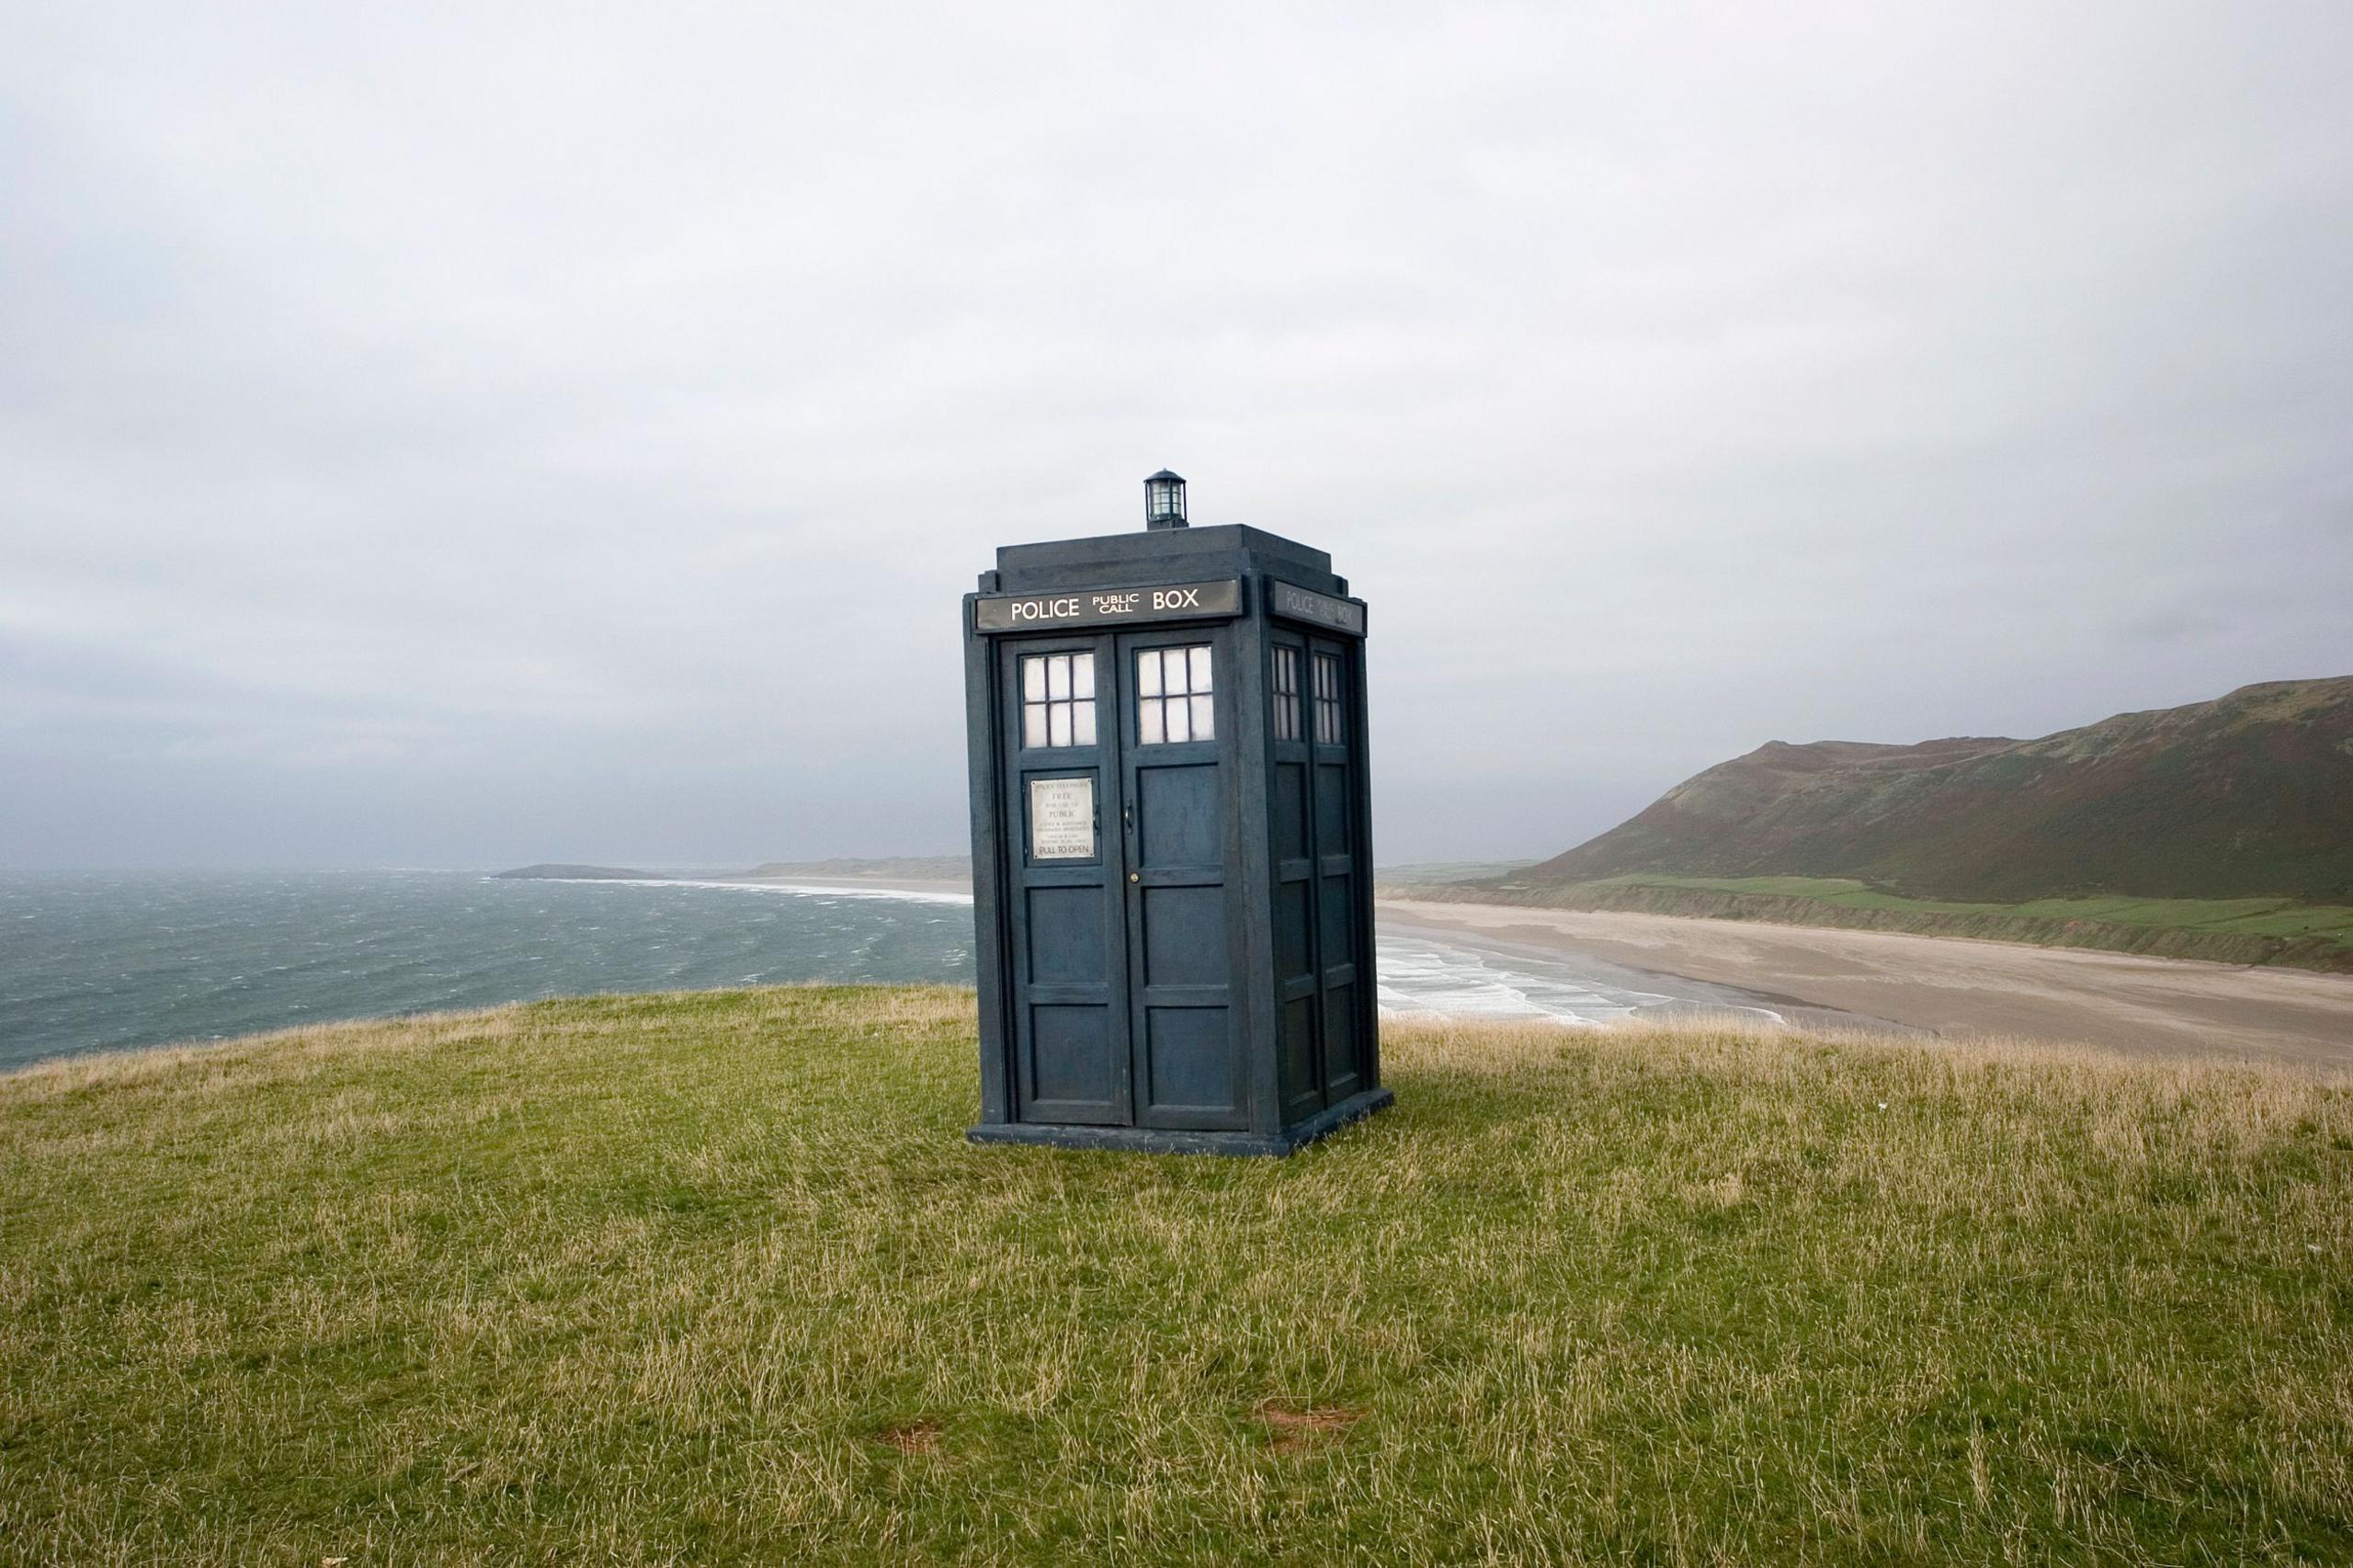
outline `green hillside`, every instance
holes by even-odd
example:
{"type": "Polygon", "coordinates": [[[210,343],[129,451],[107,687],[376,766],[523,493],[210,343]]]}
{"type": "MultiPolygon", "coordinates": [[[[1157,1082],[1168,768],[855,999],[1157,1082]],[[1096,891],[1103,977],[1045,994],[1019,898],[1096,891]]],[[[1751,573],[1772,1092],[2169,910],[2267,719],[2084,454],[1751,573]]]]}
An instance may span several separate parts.
{"type": "Polygon", "coordinates": [[[0,1080],[0,1562],[313,1564],[1672,1562],[2241,1563],[2353,1561],[2353,1087],[2284,1072],[1841,1037],[1386,1024],[1395,1110],[1285,1163],[972,1147],[975,1044],[969,991],[810,989],[566,1001],[72,1062],[0,1080]]]}
{"type": "Polygon", "coordinates": [[[1901,897],[1986,904],[2090,895],[2195,900],[2273,898],[2353,905],[2353,677],[2249,686],[2214,701],[2119,717],[2038,740],[1961,738],[1896,746],[1858,743],[1771,744],[1681,783],[1631,821],[1514,879],[1535,886],[1585,883],[1631,874],[1711,878],[1799,877],[1852,879],[1901,897]]]}

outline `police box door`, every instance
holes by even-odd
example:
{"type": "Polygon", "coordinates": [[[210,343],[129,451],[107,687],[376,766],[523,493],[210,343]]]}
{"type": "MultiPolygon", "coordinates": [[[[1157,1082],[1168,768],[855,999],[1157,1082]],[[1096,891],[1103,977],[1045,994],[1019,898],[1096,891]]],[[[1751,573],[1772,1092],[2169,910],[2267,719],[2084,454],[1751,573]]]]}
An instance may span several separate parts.
{"type": "Polygon", "coordinates": [[[1271,802],[1276,977],[1289,1120],[1343,1101],[1365,1088],[1367,1006],[1357,961],[1364,948],[1359,855],[1363,824],[1355,820],[1361,715],[1355,711],[1355,649],[1349,642],[1283,631],[1277,631],[1270,645],[1270,723],[1274,773],[1271,802]]]}
{"type": "Polygon", "coordinates": [[[1231,945],[1225,903],[1231,697],[1222,676],[1228,640],[1221,628],[999,642],[1006,824],[1014,1097],[1017,1120],[1213,1130],[1247,1125],[1231,1028],[1231,945]]]}
{"type": "Polygon", "coordinates": [[[1131,1053],[1135,1124],[1154,1129],[1230,1130],[1247,1127],[1247,1112],[1232,1003],[1236,966],[1228,897],[1232,777],[1235,731],[1228,637],[1222,627],[1196,627],[1122,634],[1115,639],[1120,693],[1120,744],[1131,1053]]]}

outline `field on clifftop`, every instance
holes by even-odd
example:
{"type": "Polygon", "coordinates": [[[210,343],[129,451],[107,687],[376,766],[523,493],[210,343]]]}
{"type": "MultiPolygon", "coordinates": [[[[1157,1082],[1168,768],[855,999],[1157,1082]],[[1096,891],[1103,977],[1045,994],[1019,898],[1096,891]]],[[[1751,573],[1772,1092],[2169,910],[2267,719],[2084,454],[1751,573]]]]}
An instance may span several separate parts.
{"type": "Polygon", "coordinates": [[[2353,1086],[2268,1070],[1705,1028],[1620,1032],[1392,1021],[1383,1035],[1397,1108],[1285,1163],[973,1148],[972,996],[957,990],[791,989],[565,1001],[66,1063],[0,1078],[0,1562],[2347,1562],[2353,1546],[2353,1086]]]}

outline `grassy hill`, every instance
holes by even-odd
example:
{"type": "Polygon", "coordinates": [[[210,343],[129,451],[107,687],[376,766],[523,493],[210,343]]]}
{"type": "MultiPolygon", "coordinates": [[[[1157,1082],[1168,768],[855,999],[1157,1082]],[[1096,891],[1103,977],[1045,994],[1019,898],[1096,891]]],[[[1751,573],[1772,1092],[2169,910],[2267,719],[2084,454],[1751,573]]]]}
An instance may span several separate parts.
{"type": "Polygon", "coordinates": [[[1391,1024],[1383,1033],[1398,1108],[1287,1163],[973,1148],[972,998],[955,990],[808,989],[567,1001],[61,1064],[0,1079],[0,1556],[18,1562],[2346,1562],[2353,1542],[2353,1087],[2270,1071],[1793,1036],[1391,1024]]]}
{"type": "Polygon", "coordinates": [[[1637,873],[1716,878],[1778,876],[1853,879],[1898,896],[1984,904],[2093,895],[2202,900],[2270,897],[2322,903],[2353,903],[2353,677],[2249,686],[2214,701],[2114,718],[2039,740],[1949,739],[1905,746],[1855,743],[1772,744],[1686,780],[1626,824],[1518,875],[1531,884],[1563,885],[1637,873]]]}
{"type": "Polygon", "coordinates": [[[1906,745],[1774,743],[1689,778],[1628,822],[1547,862],[1447,887],[1398,887],[1405,895],[1848,926],[2094,948],[2237,963],[2276,963],[2353,973],[2353,677],[2250,686],[2215,701],[2115,718],[2036,741],[1961,737],[1906,745]]]}

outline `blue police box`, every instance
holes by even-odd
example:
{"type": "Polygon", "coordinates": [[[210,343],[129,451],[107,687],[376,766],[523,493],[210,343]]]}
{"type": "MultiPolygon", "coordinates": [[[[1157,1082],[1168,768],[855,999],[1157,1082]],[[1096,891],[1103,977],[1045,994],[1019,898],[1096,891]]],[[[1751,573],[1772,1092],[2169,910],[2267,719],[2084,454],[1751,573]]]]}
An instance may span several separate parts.
{"type": "Polygon", "coordinates": [[[1158,1151],[1282,1154],[1392,1102],[1380,1079],[1372,915],[1364,655],[1368,612],[1322,551],[1247,526],[1188,527],[1182,479],[1165,470],[1146,481],[1146,528],[1140,532],[1003,548],[963,603],[982,1067],[982,1118],[972,1140],[1158,1151]]]}

